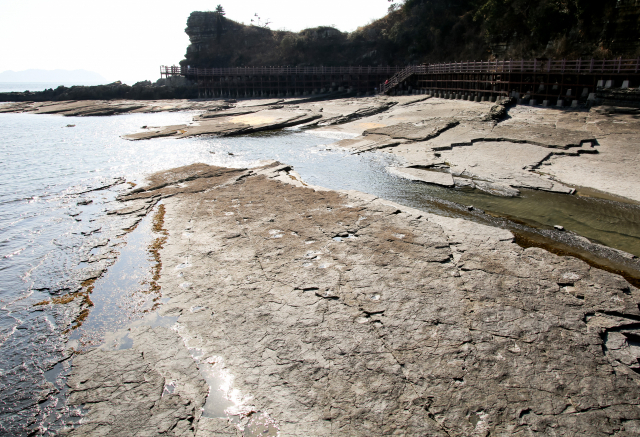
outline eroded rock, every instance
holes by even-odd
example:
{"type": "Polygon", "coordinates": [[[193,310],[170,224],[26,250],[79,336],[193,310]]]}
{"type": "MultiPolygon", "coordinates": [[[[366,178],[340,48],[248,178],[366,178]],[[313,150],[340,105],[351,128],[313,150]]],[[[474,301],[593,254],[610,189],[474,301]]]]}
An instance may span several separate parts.
{"type": "Polygon", "coordinates": [[[195,425],[201,414],[201,409],[209,389],[180,337],[175,332],[165,328],[139,328],[129,336],[134,339],[134,348],[114,351],[94,350],[75,358],[73,371],[68,380],[70,405],[84,405],[88,410],[82,426],[64,433],[70,436],[109,435],[120,436],[145,435],[195,436],[195,425]],[[165,390],[165,386],[169,383],[176,389],[172,394],[165,390]]]}
{"type": "Polygon", "coordinates": [[[444,186],[448,187],[452,187],[455,185],[454,180],[451,174],[447,172],[441,171],[426,170],[413,168],[405,168],[391,167],[387,170],[391,173],[407,179],[444,186]]]}
{"type": "MultiPolygon", "coordinates": [[[[267,170],[244,171],[245,176],[220,185],[216,176],[172,184],[169,179],[190,172],[179,169],[154,177],[166,183],[158,192],[181,184],[181,191],[165,199],[168,240],[161,252],[163,263],[162,290],[170,300],[160,309],[161,314],[178,315],[179,335],[186,336],[207,356],[221,356],[252,411],[265,411],[278,425],[282,435],[501,435],[559,434],[570,435],[631,435],[640,418],[640,393],[631,344],[616,335],[636,328],[627,321],[640,318],[640,292],[619,276],[593,268],[578,259],[557,256],[538,248],[523,249],[514,243],[511,232],[463,220],[428,214],[363,194],[322,191],[282,183],[290,168],[272,163],[267,170]],[[616,315],[599,324],[593,323],[595,313],[616,315]],[[193,306],[209,309],[192,313],[193,306]],[[187,280],[191,287],[179,287],[187,280]]],[[[152,361],[138,374],[150,374],[148,383],[160,388],[162,369],[153,364],[154,356],[163,357],[161,342],[147,341],[144,358],[152,361]]],[[[93,352],[74,361],[78,376],[90,373],[103,352],[93,352]]],[[[224,422],[203,419],[203,428],[224,435],[234,435],[224,422]]],[[[186,408],[177,406],[173,420],[180,424],[186,408]]],[[[110,367],[114,381],[122,380],[118,369],[110,367]]],[[[155,190],[148,188],[134,196],[152,196],[155,190]]],[[[132,362],[139,359],[132,349],[125,357],[132,362]]],[[[211,168],[207,174],[216,175],[224,170],[211,168]]],[[[121,409],[116,396],[111,408],[121,409]]]]}
{"type": "Polygon", "coordinates": [[[252,111],[238,111],[229,115],[212,118],[200,118],[196,124],[170,127],[147,131],[135,134],[125,135],[124,138],[132,140],[139,140],[170,136],[181,138],[203,135],[229,136],[252,133],[267,130],[279,129],[306,123],[321,117],[320,115],[304,111],[294,110],[269,109],[256,112],[252,111]]]}

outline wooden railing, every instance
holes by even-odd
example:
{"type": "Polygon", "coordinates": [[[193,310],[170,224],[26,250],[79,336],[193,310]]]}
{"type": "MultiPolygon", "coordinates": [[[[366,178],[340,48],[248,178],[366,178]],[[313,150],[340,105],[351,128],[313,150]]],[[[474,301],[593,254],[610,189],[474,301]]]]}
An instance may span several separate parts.
{"type": "Polygon", "coordinates": [[[181,66],[161,66],[161,76],[175,76],[175,75],[192,77],[209,76],[247,76],[270,75],[318,74],[386,74],[391,75],[401,70],[404,67],[394,66],[370,67],[248,67],[226,68],[193,68],[181,66]]]}
{"type": "Polygon", "coordinates": [[[522,72],[539,73],[575,73],[579,74],[596,73],[628,73],[635,74],[640,72],[640,58],[636,59],[591,60],[547,60],[543,61],[537,60],[474,61],[432,64],[416,66],[416,73],[480,73],[485,72],[490,73],[511,72],[518,73],[522,72]]]}
{"type": "Polygon", "coordinates": [[[409,66],[397,73],[384,83],[380,85],[380,94],[384,94],[413,74],[451,74],[480,73],[498,73],[581,74],[640,74],[640,58],[636,59],[591,60],[548,60],[544,61],[536,60],[470,61],[409,66]]]}
{"type": "Polygon", "coordinates": [[[404,69],[400,71],[393,76],[384,83],[381,84],[379,93],[383,94],[385,93],[400,83],[410,76],[417,72],[421,72],[424,66],[409,66],[404,69]]]}
{"type": "Polygon", "coordinates": [[[412,74],[469,73],[520,73],[524,72],[537,73],[572,73],[585,74],[589,73],[630,74],[640,73],[640,58],[636,59],[591,60],[521,60],[487,61],[474,61],[428,64],[403,67],[392,66],[372,67],[251,67],[225,68],[195,68],[179,66],[161,66],[161,75],[168,76],[176,75],[187,76],[234,76],[308,74],[387,74],[392,75],[389,82],[395,77],[394,81],[403,80],[412,74]]]}

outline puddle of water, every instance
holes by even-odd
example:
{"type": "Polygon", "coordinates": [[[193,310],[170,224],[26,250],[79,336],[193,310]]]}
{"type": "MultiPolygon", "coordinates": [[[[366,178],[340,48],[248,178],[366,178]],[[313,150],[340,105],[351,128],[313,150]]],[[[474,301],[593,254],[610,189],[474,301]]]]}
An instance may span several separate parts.
{"type": "MultiPolygon", "coordinates": [[[[238,389],[234,388],[234,377],[224,364],[224,359],[219,356],[207,356],[202,349],[191,344],[198,342],[184,333],[183,328],[179,323],[175,323],[172,328],[181,335],[185,344],[196,364],[199,370],[209,387],[209,392],[202,410],[203,417],[212,418],[225,418],[229,420],[241,431],[245,437],[270,436],[279,436],[279,429],[277,423],[267,414],[256,410],[250,405],[251,397],[243,395],[238,389]]],[[[165,388],[165,392],[171,392],[173,383],[169,382],[165,388]]],[[[192,307],[191,311],[199,311],[199,307],[192,307]]]]}
{"type": "Polygon", "coordinates": [[[129,328],[132,329],[144,326],[153,328],[158,327],[173,328],[176,324],[179,316],[161,316],[156,312],[154,311],[140,319],[126,325],[126,329],[121,329],[117,331],[106,332],[104,335],[104,342],[102,348],[110,350],[118,350],[129,349],[133,347],[133,341],[129,336],[129,328]]]}
{"type": "Polygon", "coordinates": [[[243,430],[244,437],[274,436],[274,437],[279,435],[279,428],[276,422],[266,414],[258,412],[251,415],[248,419],[246,424],[238,426],[243,430]]]}
{"type": "Polygon", "coordinates": [[[466,214],[459,212],[460,208],[450,208],[448,202],[469,206],[495,216],[506,218],[515,222],[536,228],[551,229],[558,225],[598,243],[640,256],[640,206],[611,200],[547,192],[537,190],[521,189],[520,197],[500,197],[487,194],[479,190],[437,187],[417,182],[407,181],[412,186],[407,186],[407,182],[401,180],[394,200],[402,204],[440,215],[469,218],[466,214]]]}
{"type": "MultiPolygon", "coordinates": [[[[90,298],[94,305],[80,327],[74,330],[69,337],[67,347],[77,350],[98,346],[102,344],[107,333],[117,331],[130,325],[132,321],[142,317],[151,311],[160,298],[160,294],[151,290],[153,261],[150,257],[149,248],[153,240],[152,223],[154,210],[143,218],[136,228],[126,236],[126,244],[119,249],[120,253],[117,260],[107,271],[104,275],[95,282],[90,298]]],[[[123,337],[125,344],[130,344],[123,337]]]]}
{"type": "Polygon", "coordinates": [[[232,378],[230,374],[224,370],[222,358],[218,357],[205,357],[203,350],[196,348],[188,348],[197,365],[200,372],[209,386],[210,390],[203,408],[203,416],[211,418],[225,418],[229,416],[232,411],[238,407],[239,403],[239,399],[231,400],[235,397],[232,388],[232,378]]]}

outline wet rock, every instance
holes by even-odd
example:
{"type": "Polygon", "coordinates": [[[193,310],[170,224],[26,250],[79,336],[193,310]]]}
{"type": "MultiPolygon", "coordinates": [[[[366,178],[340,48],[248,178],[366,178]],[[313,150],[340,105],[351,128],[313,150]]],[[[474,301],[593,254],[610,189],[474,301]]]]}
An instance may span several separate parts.
{"type": "Polygon", "coordinates": [[[201,418],[198,424],[198,429],[195,437],[239,437],[244,434],[233,424],[229,422],[229,420],[222,418],[201,418]]]}
{"type": "Polygon", "coordinates": [[[93,234],[98,233],[100,232],[102,228],[101,227],[97,227],[85,231],[81,231],[80,234],[85,236],[89,236],[93,234]]]}
{"type": "Polygon", "coordinates": [[[100,278],[105,271],[106,271],[106,267],[104,268],[94,268],[87,270],[82,273],[81,274],[82,280],[85,281],[100,278]]]}
{"type": "Polygon", "coordinates": [[[363,132],[363,136],[372,135],[384,135],[396,139],[403,139],[415,141],[424,141],[437,136],[441,133],[457,125],[459,122],[455,120],[437,119],[427,120],[420,123],[402,123],[394,125],[367,130],[363,132]]]}
{"type": "Polygon", "coordinates": [[[267,130],[280,129],[310,122],[321,117],[321,115],[299,110],[265,110],[237,115],[225,115],[221,117],[200,119],[197,124],[190,125],[174,126],[124,136],[125,139],[138,140],[170,136],[181,138],[203,135],[229,136],[252,133],[267,130]]]}
{"type": "Polygon", "coordinates": [[[106,213],[109,215],[128,215],[141,212],[146,214],[147,211],[154,206],[154,203],[150,203],[143,201],[138,201],[136,202],[132,202],[126,207],[121,209],[109,211],[106,213]]]}
{"type": "Polygon", "coordinates": [[[217,108],[213,111],[204,113],[195,118],[195,120],[203,120],[222,117],[243,115],[247,114],[251,114],[259,111],[265,109],[258,106],[257,107],[239,108],[231,110],[222,110],[219,108],[217,108]]]}
{"type": "Polygon", "coordinates": [[[427,170],[412,168],[389,167],[387,170],[391,173],[407,179],[449,187],[453,187],[455,184],[452,176],[450,173],[442,171],[427,170]]]}
{"type": "MultiPolygon", "coordinates": [[[[353,139],[348,139],[342,140],[334,144],[334,148],[347,148],[352,150],[356,153],[360,153],[397,146],[408,142],[407,140],[399,139],[391,139],[387,136],[383,135],[369,135],[366,137],[361,137],[353,139]]],[[[332,149],[331,145],[328,149],[332,149]]]]}
{"type": "MultiPolygon", "coordinates": [[[[134,348],[129,350],[109,351],[96,350],[77,356],[74,360],[73,370],[68,380],[70,405],[86,405],[89,411],[80,427],[63,433],[63,435],[76,436],[111,435],[115,436],[154,435],[195,436],[193,421],[199,414],[198,406],[203,402],[206,391],[200,391],[197,395],[198,404],[188,397],[177,394],[163,394],[165,378],[157,357],[144,357],[142,353],[134,348]]],[[[193,377],[196,382],[205,383],[198,374],[182,368],[184,377],[193,377]]],[[[170,364],[177,367],[182,363],[178,360],[170,360],[170,364]]],[[[171,357],[171,350],[161,350],[165,357],[171,357]]],[[[187,366],[194,366],[192,359],[187,366]]]]}
{"type": "Polygon", "coordinates": [[[382,113],[387,111],[397,103],[388,101],[382,102],[371,101],[363,103],[356,99],[339,99],[315,104],[301,105],[302,108],[309,107],[312,109],[319,107],[318,112],[322,112],[322,117],[317,124],[319,126],[331,126],[345,123],[382,113]]]}
{"type": "MultiPolygon", "coordinates": [[[[213,167],[203,164],[193,164],[188,166],[178,168],[152,175],[148,179],[148,185],[139,187],[131,191],[128,195],[122,196],[118,199],[129,202],[139,199],[148,202],[153,201],[157,202],[160,198],[177,194],[183,192],[198,192],[210,187],[213,184],[223,184],[235,179],[245,176],[247,173],[246,169],[240,169],[213,167]]],[[[264,168],[269,168],[278,164],[272,164],[264,168]]]]}
{"type": "Polygon", "coordinates": [[[7,104],[0,107],[0,113],[25,112],[44,114],[58,114],[66,116],[106,116],[127,113],[156,112],[168,112],[194,110],[209,111],[219,109],[232,108],[227,102],[212,100],[203,101],[174,99],[168,100],[76,100],[67,98],[59,101],[19,102],[7,104]]]}

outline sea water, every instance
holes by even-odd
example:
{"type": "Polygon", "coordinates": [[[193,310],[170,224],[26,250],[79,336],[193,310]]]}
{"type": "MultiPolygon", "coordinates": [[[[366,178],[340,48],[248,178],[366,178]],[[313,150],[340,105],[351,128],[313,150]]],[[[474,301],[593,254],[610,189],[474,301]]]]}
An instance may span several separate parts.
{"type": "Polygon", "coordinates": [[[59,86],[71,87],[74,86],[90,86],[101,85],[97,82],[0,82],[0,93],[11,92],[21,92],[28,91],[32,92],[41,91],[48,89],[55,89],[59,86]]]}
{"type": "Polygon", "coordinates": [[[64,378],[71,362],[69,348],[87,335],[90,348],[99,345],[109,327],[117,330],[124,321],[143,317],[142,313],[122,308],[130,295],[144,283],[149,267],[144,254],[149,225],[143,221],[137,231],[116,240],[106,220],[106,211],[117,207],[115,197],[130,183],[143,184],[146,176],[157,171],[195,163],[232,167],[251,167],[259,165],[265,159],[274,159],[293,166],[307,183],[334,189],[358,190],[430,212],[456,216],[455,204],[470,205],[538,227],[551,227],[558,224],[596,241],[640,255],[640,210],[638,206],[604,200],[525,190],[520,198],[510,199],[499,198],[475,191],[444,188],[410,181],[391,175],[386,169],[399,163],[391,154],[379,152],[356,155],[329,147],[346,134],[293,129],[234,138],[201,137],[186,139],[165,138],[141,141],[123,140],[122,135],[139,131],[142,127],[190,123],[193,113],[124,115],[109,117],[68,117],[27,114],[0,114],[0,321],[0,435],[48,434],[83,414],[64,405],[65,389],[64,378]],[[101,239],[118,242],[121,258],[96,286],[96,293],[107,297],[96,305],[85,326],[76,332],[65,332],[71,320],[65,305],[33,306],[40,302],[78,290],[87,249],[101,239]],[[88,332],[99,326],[100,332],[88,332]]]}

